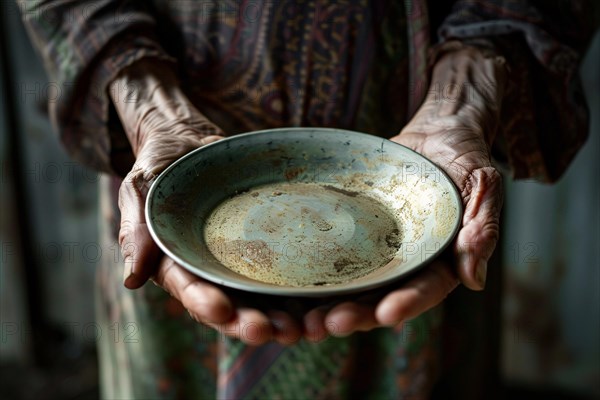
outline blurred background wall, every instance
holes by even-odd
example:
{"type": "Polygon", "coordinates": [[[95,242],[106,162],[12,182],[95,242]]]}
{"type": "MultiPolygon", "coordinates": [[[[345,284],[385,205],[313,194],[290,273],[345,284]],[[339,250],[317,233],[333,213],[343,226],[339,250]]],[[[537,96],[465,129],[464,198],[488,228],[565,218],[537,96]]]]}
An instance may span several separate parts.
{"type": "MultiPolygon", "coordinates": [[[[42,65],[26,37],[14,2],[2,1],[2,35],[0,105],[1,120],[0,151],[0,399],[90,399],[98,397],[94,343],[97,336],[111,334],[110,328],[96,325],[93,311],[94,269],[101,257],[114,257],[119,247],[100,248],[97,239],[97,173],[71,161],[60,146],[47,118],[46,103],[60,96],[60,88],[47,81],[42,65]]],[[[506,182],[505,218],[500,249],[503,266],[502,343],[499,359],[502,383],[508,398],[600,398],[600,185],[599,173],[600,107],[600,35],[597,35],[582,69],[592,116],[590,139],[564,178],[556,185],[546,186],[533,182],[506,182]]]]}
{"type": "Polygon", "coordinates": [[[573,393],[586,393],[600,399],[600,152],[600,34],[597,33],[580,70],[591,114],[590,138],[564,177],[556,185],[548,186],[529,181],[513,181],[506,179],[505,219],[503,227],[502,257],[504,266],[502,371],[506,382],[544,388],[560,388],[573,393]]]}
{"type": "Polygon", "coordinates": [[[47,117],[47,102],[60,96],[60,87],[48,81],[40,59],[30,45],[15,2],[2,0],[0,26],[2,46],[0,65],[2,73],[0,108],[2,125],[0,154],[0,213],[0,320],[0,399],[80,398],[97,398],[97,378],[95,355],[95,339],[97,335],[110,333],[95,324],[93,307],[94,269],[100,257],[107,256],[99,247],[97,237],[97,185],[99,174],[71,161],[65,153],[53,132],[47,117]]]}

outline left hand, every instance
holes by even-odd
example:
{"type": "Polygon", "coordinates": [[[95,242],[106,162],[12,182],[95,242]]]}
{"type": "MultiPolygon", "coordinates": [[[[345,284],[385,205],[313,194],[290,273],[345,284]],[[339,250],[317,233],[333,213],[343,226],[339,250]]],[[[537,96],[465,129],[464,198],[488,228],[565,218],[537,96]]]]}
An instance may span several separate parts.
{"type": "Polygon", "coordinates": [[[464,208],[462,225],[453,247],[454,265],[440,259],[434,260],[432,264],[407,282],[392,290],[375,301],[365,297],[339,304],[329,310],[321,308],[312,310],[305,316],[304,323],[313,333],[308,339],[320,340],[329,335],[344,336],[357,331],[366,331],[382,326],[396,326],[419,315],[442,302],[460,283],[473,290],[482,290],[485,285],[487,263],[493,252],[499,237],[499,218],[503,200],[501,176],[491,163],[490,147],[495,135],[504,83],[505,69],[500,59],[485,58],[476,48],[463,48],[443,55],[435,66],[429,94],[423,105],[401,133],[390,139],[414,150],[427,157],[445,171],[457,186],[462,197],[464,208]]]}

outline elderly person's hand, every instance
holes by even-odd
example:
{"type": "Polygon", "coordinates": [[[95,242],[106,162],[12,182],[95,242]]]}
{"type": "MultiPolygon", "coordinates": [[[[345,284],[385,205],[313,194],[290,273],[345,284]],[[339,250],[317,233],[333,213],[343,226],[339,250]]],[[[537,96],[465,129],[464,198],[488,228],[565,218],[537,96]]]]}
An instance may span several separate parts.
{"type": "Polygon", "coordinates": [[[130,142],[136,161],[133,167],[122,183],[119,193],[119,206],[121,213],[121,223],[119,241],[125,262],[124,283],[127,288],[133,289],[138,288],[151,279],[179,300],[195,320],[210,326],[231,337],[235,337],[249,344],[260,344],[272,339],[285,343],[301,335],[300,328],[286,313],[280,312],[267,313],[240,305],[220,288],[191,274],[161,252],[149,234],[144,214],[145,201],[152,179],[178,158],[199,147],[223,138],[224,133],[197,110],[182,92],[175,77],[167,65],[151,61],[140,61],[129,67],[112,82],[110,90],[114,105],[130,142]]]}
{"type": "Polygon", "coordinates": [[[464,207],[462,226],[453,247],[453,264],[438,259],[407,282],[400,285],[375,301],[365,298],[339,304],[331,309],[322,308],[313,310],[306,316],[305,323],[313,327],[321,326],[321,339],[327,334],[346,335],[356,331],[365,331],[380,326],[395,326],[424,312],[440,303],[461,283],[471,289],[480,290],[484,289],[488,261],[492,254],[499,236],[499,217],[503,200],[501,176],[491,163],[490,149],[497,127],[506,73],[503,60],[499,58],[487,58],[475,48],[460,47],[442,55],[434,67],[431,86],[425,101],[414,117],[398,136],[391,139],[424,155],[434,162],[448,174],[460,191],[464,207]]]}

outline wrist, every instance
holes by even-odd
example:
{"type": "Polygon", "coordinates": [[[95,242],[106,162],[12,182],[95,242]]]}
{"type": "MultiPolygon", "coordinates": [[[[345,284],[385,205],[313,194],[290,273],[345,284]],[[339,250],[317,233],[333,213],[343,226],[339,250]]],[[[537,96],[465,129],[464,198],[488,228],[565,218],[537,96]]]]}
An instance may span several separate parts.
{"type": "Polygon", "coordinates": [[[156,114],[161,114],[165,118],[177,118],[178,114],[191,112],[192,106],[179,87],[179,83],[171,65],[160,61],[143,59],[134,63],[122,70],[116,78],[110,83],[109,90],[111,99],[133,151],[134,155],[137,154],[150,130],[147,125],[149,121],[162,118],[156,114]]]}
{"type": "Polygon", "coordinates": [[[183,92],[170,65],[151,60],[138,62],[123,70],[111,84],[110,88],[112,100],[136,159],[142,152],[154,154],[151,159],[168,148],[169,155],[180,156],[215,139],[224,136],[222,130],[200,113],[183,92]]]}
{"type": "Polygon", "coordinates": [[[157,60],[142,59],[122,69],[109,85],[109,93],[114,106],[120,115],[134,112],[138,108],[140,104],[146,104],[153,99],[153,95],[156,90],[164,90],[178,87],[178,80],[170,64],[157,60]]]}
{"type": "Polygon", "coordinates": [[[508,76],[508,71],[504,58],[488,49],[481,49],[453,41],[439,47],[434,55],[430,86],[425,102],[435,107],[438,117],[456,116],[480,127],[481,131],[489,145],[493,142],[499,120],[502,101],[508,76]]]}
{"type": "Polygon", "coordinates": [[[458,84],[486,87],[495,98],[502,99],[508,80],[509,69],[505,57],[489,46],[466,44],[460,41],[452,40],[439,45],[430,53],[429,60],[431,71],[431,82],[447,83],[450,78],[456,79],[458,84]]]}

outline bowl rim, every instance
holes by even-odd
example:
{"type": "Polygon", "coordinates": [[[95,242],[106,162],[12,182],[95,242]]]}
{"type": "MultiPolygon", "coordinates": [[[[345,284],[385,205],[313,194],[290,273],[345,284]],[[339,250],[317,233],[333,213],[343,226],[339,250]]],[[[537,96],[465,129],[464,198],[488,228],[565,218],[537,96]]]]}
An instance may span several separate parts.
{"type": "Polygon", "coordinates": [[[326,297],[361,292],[387,285],[413,275],[436,259],[455,239],[462,225],[464,208],[461,195],[455,183],[444,170],[428,158],[412,149],[401,144],[382,137],[366,133],[344,129],[315,127],[284,127],[282,128],[264,129],[236,134],[200,147],[189,152],[176,160],[151,181],[151,185],[146,198],[144,210],[145,221],[151,237],[165,255],[169,257],[179,265],[194,275],[213,283],[226,287],[254,293],[270,295],[308,297],[326,297]],[[448,180],[451,191],[453,201],[457,206],[457,216],[450,234],[442,239],[440,247],[414,267],[404,272],[371,282],[365,282],[349,286],[342,285],[298,286],[281,286],[255,280],[256,285],[250,285],[241,281],[229,281],[214,276],[200,267],[188,263],[171,250],[168,244],[161,239],[154,225],[151,212],[157,189],[160,183],[173,170],[206,149],[215,146],[223,146],[226,142],[242,140],[249,136],[270,135],[290,131],[314,131],[320,134],[327,132],[341,133],[356,136],[370,136],[393,146],[398,146],[422,159],[448,180]]]}

